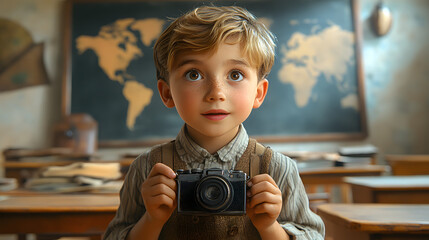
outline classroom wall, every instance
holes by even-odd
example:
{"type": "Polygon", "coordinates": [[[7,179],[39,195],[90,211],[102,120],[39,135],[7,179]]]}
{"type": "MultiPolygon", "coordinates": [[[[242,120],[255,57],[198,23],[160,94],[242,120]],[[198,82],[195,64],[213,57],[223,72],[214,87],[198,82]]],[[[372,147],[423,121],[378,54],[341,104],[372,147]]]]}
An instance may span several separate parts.
{"type": "Polygon", "coordinates": [[[370,30],[368,19],[376,1],[366,0],[362,2],[361,20],[363,24],[363,34],[364,38],[363,57],[365,73],[366,97],[370,135],[369,141],[387,153],[429,153],[429,14],[429,1],[421,0],[414,0],[406,1],[396,0],[384,1],[392,10],[394,20],[391,31],[385,36],[380,38],[375,36],[370,30]]]}
{"type": "MultiPolygon", "coordinates": [[[[375,37],[370,28],[369,17],[377,1],[369,0],[361,0],[360,19],[363,31],[363,60],[369,135],[366,140],[358,142],[328,142],[273,144],[275,150],[303,150],[336,151],[339,146],[350,145],[371,144],[379,148],[380,156],[387,153],[406,154],[429,154],[429,77],[429,0],[384,0],[385,4],[392,9],[394,20],[391,31],[385,37],[375,37]]],[[[11,147],[42,148],[52,146],[52,125],[61,118],[61,82],[62,60],[61,56],[62,10],[63,0],[0,0],[0,17],[17,21],[31,32],[35,43],[45,42],[44,59],[50,84],[0,93],[0,150],[11,147]]],[[[110,156],[125,150],[107,149],[99,151],[110,156]]]]}
{"type": "MultiPolygon", "coordinates": [[[[0,151],[10,147],[41,148],[50,146],[51,142],[51,129],[54,123],[60,119],[61,79],[61,57],[60,53],[61,39],[61,20],[60,11],[63,1],[57,0],[20,0],[16,1],[0,0],[0,18],[4,18],[18,22],[30,32],[34,43],[44,42],[44,61],[50,84],[48,85],[42,85],[16,90],[4,92],[0,92],[0,151]]],[[[0,156],[0,163],[4,160],[0,156]]]]}

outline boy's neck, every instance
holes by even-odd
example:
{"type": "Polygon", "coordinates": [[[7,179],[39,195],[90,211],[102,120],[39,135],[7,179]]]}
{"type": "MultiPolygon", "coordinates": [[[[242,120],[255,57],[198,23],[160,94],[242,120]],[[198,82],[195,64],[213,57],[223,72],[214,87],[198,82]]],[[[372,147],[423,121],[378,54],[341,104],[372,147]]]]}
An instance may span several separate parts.
{"type": "Polygon", "coordinates": [[[210,154],[214,154],[215,153],[234,139],[234,138],[238,133],[240,126],[236,127],[235,131],[230,131],[229,134],[222,135],[214,137],[202,135],[195,131],[193,129],[186,125],[186,128],[188,136],[192,138],[192,140],[196,142],[199,146],[207,150],[210,154]]]}

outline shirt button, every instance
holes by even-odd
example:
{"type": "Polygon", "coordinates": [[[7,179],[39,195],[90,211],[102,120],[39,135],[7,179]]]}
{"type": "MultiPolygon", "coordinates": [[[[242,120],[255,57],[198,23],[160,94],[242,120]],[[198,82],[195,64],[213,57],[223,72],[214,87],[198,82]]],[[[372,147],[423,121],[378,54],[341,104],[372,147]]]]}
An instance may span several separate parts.
{"type": "Polygon", "coordinates": [[[199,221],[199,217],[197,216],[192,216],[192,223],[197,224],[199,221]]]}
{"type": "Polygon", "coordinates": [[[234,225],[235,226],[230,226],[228,230],[228,234],[229,236],[233,236],[237,235],[238,231],[238,227],[234,225]]]}

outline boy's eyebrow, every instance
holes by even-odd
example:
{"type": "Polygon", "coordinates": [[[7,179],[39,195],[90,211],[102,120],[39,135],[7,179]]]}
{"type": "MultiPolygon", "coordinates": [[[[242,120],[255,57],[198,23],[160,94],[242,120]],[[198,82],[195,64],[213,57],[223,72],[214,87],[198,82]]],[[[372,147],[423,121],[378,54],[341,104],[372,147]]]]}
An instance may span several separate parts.
{"type": "Polygon", "coordinates": [[[246,61],[243,59],[231,59],[226,62],[236,65],[244,65],[246,67],[250,67],[250,64],[246,61]]]}
{"type": "Polygon", "coordinates": [[[187,64],[197,64],[203,62],[195,59],[186,59],[182,61],[177,63],[176,69],[177,68],[179,68],[187,64]]]}
{"type": "MultiPolygon", "coordinates": [[[[196,59],[185,59],[184,61],[178,62],[176,68],[179,68],[187,64],[199,64],[204,62],[196,59]]],[[[250,65],[247,61],[240,59],[230,59],[225,63],[229,64],[238,65],[242,65],[246,67],[250,67],[250,65]]]]}

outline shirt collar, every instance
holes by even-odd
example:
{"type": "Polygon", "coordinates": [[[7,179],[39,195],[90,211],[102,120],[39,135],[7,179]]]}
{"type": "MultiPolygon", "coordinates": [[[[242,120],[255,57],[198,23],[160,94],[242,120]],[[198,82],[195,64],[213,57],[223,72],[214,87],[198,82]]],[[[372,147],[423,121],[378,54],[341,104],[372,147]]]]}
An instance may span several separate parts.
{"type": "Polygon", "coordinates": [[[186,125],[183,126],[178,135],[175,142],[176,149],[178,153],[182,160],[188,163],[193,162],[198,162],[202,163],[205,159],[209,159],[214,157],[219,160],[225,162],[229,162],[233,161],[237,162],[242,155],[246,149],[248,144],[249,138],[245,129],[242,123],[236,136],[226,145],[220,149],[214,154],[211,154],[205,149],[200,146],[194,141],[192,139],[187,132],[186,125]]]}

